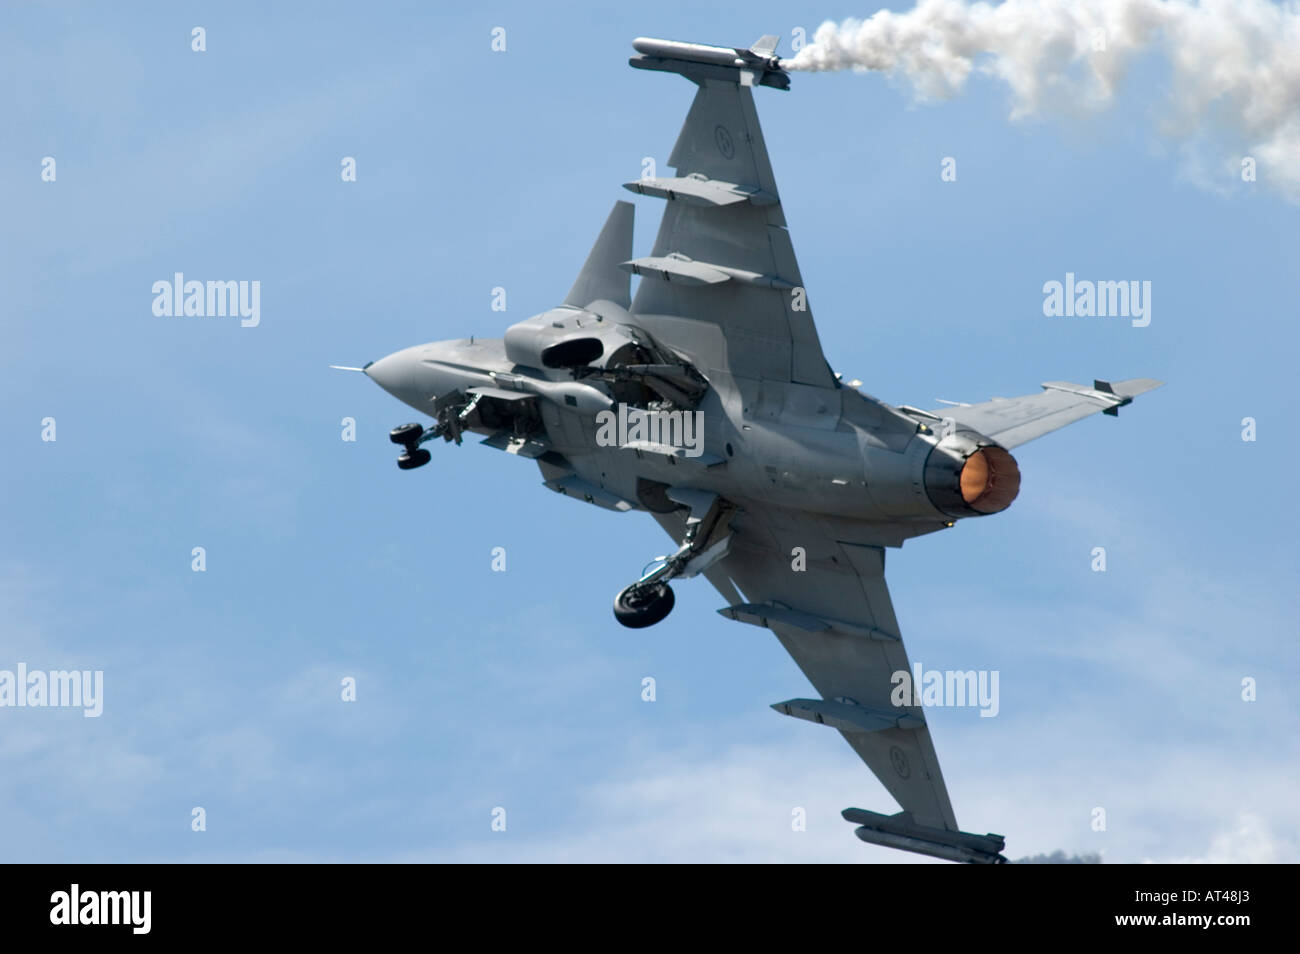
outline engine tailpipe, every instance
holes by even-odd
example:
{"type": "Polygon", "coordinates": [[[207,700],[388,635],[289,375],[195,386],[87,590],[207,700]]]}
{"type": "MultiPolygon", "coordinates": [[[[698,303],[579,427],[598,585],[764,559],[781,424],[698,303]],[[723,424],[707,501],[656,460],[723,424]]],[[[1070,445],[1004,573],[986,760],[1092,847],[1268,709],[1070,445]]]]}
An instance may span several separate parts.
{"type": "Polygon", "coordinates": [[[927,459],[924,475],[925,489],[932,504],[940,511],[954,517],[961,517],[992,514],[1006,510],[1018,495],[1021,477],[1017,462],[1008,451],[982,435],[969,431],[961,431],[944,437],[933,449],[927,459]]]}

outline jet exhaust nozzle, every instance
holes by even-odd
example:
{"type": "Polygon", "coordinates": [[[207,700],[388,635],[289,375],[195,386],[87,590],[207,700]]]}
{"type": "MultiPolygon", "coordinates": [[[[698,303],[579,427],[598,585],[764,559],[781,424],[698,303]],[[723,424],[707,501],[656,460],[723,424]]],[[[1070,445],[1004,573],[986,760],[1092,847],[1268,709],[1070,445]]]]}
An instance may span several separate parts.
{"type": "Polygon", "coordinates": [[[1006,510],[1018,495],[1021,477],[1017,462],[1009,452],[989,439],[972,431],[960,431],[943,438],[931,451],[925,466],[924,485],[932,504],[943,513],[956,517],[994,514],[1006,510]]]}

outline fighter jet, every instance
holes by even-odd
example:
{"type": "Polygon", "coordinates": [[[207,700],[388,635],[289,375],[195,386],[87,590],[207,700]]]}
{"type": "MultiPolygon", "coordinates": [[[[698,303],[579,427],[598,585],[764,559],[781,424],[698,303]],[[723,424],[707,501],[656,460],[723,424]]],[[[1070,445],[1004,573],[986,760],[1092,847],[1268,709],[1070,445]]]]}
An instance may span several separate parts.
{"type": "Polygon", "coordinates": [[[557,493],[616,512],[648,511],[678,544],[674,552],[657,558],[614,599],[614,616],[624,627],[641,628],[663,620],[675,603],[670,582],[702,575],[722,596],[724,618],[772,630],[817,692],[774,704],[776,711],[838,730],[902,808],[890,815],[850,807],[843,812],[861,840],[964,863],[1003,863],[1004,838],[960,831],[921,706],[892,704],[893,674],[911,669],[884,577],[886,551],[918,536],[1004,511],[1018,495],[1021,476],[1011,449],[1097,412],[1111,415],[1162,382],[1145,378],[1077,384],[1052,380],[1032,395],[928,410],[872,398],[831,371],[819,343],[752,96],[755,86],[789,89],[790,78],[775,55],[777,37],[766,36],[746,50],[637,38],[632,67],[680,74],[698,88],[668,163],[677,174],[628,182],[625,189],[665,201],[661,225],[650,255],[633,255],[633,204],[617,201],[577,279],[559,306],[506,328],[503,338],[474,337],[408,347],[360,369],[382,388],[430,420],[392,429],[400,469],[418,469],[431,459],[425,443],[479,436],[487,447],[536,462],[544,485],[557,493]]]}

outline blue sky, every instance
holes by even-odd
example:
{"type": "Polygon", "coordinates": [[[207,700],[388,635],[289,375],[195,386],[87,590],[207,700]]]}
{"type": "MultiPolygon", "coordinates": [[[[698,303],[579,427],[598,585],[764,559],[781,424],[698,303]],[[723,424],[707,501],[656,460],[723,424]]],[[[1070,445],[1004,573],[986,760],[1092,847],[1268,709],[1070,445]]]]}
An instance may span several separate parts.
{"type": "MultiPolygon", "coordinates": [[[[774,714],[768,705],[809,691],[771,634],[717,617],[722,599],[701,580],[680,584],[674,615],[651,630],[622,630],[609,612],[613,594],[670,542],[647,515],[614,515],[547,492],[534,465],[475,445],[435,447],[430,467],[399,473],[385,433],[412,414],[363,377],[327,370],[428,341],[501,331],[563,298],[608,210],[650,155],[664,168],[693,90],[683,79],[626,67],[635,35],[746,44],[875,7],[756,1],[700,11],[693,5],[493,5],[467,15],[432,5],[9,5],[0,13],[2,269],[0,668],[104,670],[104,712],[0,708],[0,859],[15,861],[422,860],[915,861],[859,842],[837,812],[848,805],[894,812],[892,800],[836,734],[774,714]],[[180,271],[193,278],[260,280],[262,323],[154,317],[151,285],[180,271]],[[358,181],[339,180],[343,156],[357,158],[358,181]],[[490,310],[493,287],[507,288],[508,312],[490,310]],[[340,701],[342,678],[357,679],[357,702],[340,701]],[[492,548],[506,547],[507,572],[491,572],[492,548]],[[192,27],[206,28],[207,52],[190,50],[192,27]],[[207,572],[191,572],[193,547],[206,548],[207,572]],[[807,831],[791,831],[792,808],[807,809],[807,831]],[[506,28],[506,52],[489,49],[494,26],[506,28]],[[657,702],[641,701],[643,677],[657,680],[657,702]],[[40,180],[44,156],[56,158],[57,181],[40,180]],[[357,441],[340,440],[343,417],[356,419],[357,441]],[[493,808],[507,809],[507,831],[491,831],[493,808]],[[191,831],[193,807],[206,809],[207,831],[191,831]],[[41,441],[45,417],[57,420],[57,441],[41,441]]],[[[1040,381],[1153,376],[1169,383],[1113,418],[1095,417],[1016,451],[1025,481],[1012,509],[889,552],[890,589],[912,658],[929,668],[1000,670],[1001,714],[936,709],[929,718],[959,823],[1008,836],[1008,854],[1101,852],[1107,861],[1298,860],[1294,472],[1297,209],[1260,185],[1206,188],[1158,134],[1165,70],[1141,60],[1106,114],[1010,122],[1007,90],[980,77],[950,103],[917,105],[906,88],[874,74],[796,75],[791,92],[757,91],[759,112],[823,347],[834,368],[886,401],[920,405],[1034,392],[1040,381]],[[1153,282],[1152,324],[1044,318],[1041,287],[1067,273],[1153,282]],[[940,182],[942,157],[958,159],[958,181],[940,182]],[[1090,571],[1094,546],[1107,547],[1108,572],[1090,571]],[[1240,700],[1244,677],[1258,680],[1258,701],[1240,700]],[[1246,416],[1258,419],[1258,441],[1240,439],[1246,416]],[[1106,808],[1107,831],[1091,830],[1093,808],[1106,808]]],[[[637,252],[649,252],[660,207],[638,198],[637,252]]]]}

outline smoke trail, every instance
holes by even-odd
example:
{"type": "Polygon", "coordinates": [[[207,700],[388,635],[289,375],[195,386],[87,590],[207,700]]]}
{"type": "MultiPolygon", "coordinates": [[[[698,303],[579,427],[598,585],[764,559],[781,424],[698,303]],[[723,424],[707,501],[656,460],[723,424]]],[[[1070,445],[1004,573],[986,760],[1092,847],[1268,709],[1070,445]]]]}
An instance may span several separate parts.
{"type": "Polygon", "coordinates": [[[1049,854],[1040,854],[1016,859],[1013,863],[1020,864],[1102,864],[1102,859],[1100,853],[1091,853],[1075,855],[1066,855],[1062,850],[1058,849],[1049,854]]]}
{"type": "Polygon", "coordinates": [[[1296,0],[1208,0],[1199,4],[1184,0],[1007,0],[999,5],[963,0],[922,0],[903,14],[882,10],[868,19],[822,23],[811,42],[782,65],[791,70],[876,70],[907,80],[920,100],[948,99],[961,91],[973,71],[993,76],[1008,84],[1013,98],[1012,118],[1082,109],[1096,111],[1108,106],[1134,57],[1149,49],[1163,54],[1170,68],[1168,112],[1160,132],[1195,151],[1212,139],[1223,183],[1240,177],[1244,156],[1256,160],[1260,178],[1300,202],[1300,6],[1296,0]]]}

